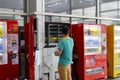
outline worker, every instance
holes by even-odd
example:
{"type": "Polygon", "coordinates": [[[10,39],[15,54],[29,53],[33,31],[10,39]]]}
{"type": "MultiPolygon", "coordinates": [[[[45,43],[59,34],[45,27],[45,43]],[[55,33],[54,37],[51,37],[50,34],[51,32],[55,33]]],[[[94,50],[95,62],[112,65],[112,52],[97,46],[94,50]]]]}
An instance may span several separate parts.
{"type": "Polygon", "coordinates": [[[72,80],[71,75],[71,71],[72,57],[72,53],[74,44],[73,39],[69,37],[69,31],[70,31],[68,27],[62,27],[62,29],[63,39],[59,41],[58,45],[58,49],[55,53],[56,56],[59,56],[58,70],[60,78],[60,80],[72,80]]]}

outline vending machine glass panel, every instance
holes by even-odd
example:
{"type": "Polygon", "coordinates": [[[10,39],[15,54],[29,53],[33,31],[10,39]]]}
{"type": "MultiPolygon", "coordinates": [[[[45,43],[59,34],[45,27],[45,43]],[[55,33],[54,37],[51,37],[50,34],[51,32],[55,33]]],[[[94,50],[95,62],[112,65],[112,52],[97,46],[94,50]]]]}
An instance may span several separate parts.
{"type": "Polygon", "coordinates": [[[7,29],[6,31],[7,26],[6,22],[0,22],[0,65],[7,64],[7,29]]]}
{"type": "Polygon", "coordinates": [[[116,74],[118,70],[119,72],[120,68],[120,26],[115,26],[114,31],[114,55],[115,53],[114,57],[115,61],[114,59],[114,65],[115,69],[114,67],[116,74]]]}
{"type": "Polygon", "coordinates": [[[84,42],[85,46],[84,51],[85,51],[85,55],[96,54],[102,53],[101,52],[101,27],[96,25],[85,25],[84,30],[85,37],[84,38],[84,42]]]}
{"type": "Polygon", "coordinates": [[[120,54],[120,27],[119,26],[115,26],[114,30],[115,29],[114,34],[115,38],[114,36],[114,50],[115,52],[119,52],[120,54]]]}

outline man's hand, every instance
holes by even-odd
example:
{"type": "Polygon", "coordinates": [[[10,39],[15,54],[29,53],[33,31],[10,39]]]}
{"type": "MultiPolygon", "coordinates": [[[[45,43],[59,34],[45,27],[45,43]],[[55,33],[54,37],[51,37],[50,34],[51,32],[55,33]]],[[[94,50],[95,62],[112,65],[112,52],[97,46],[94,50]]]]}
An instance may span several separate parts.
{"type": "Polygon", "coordinates": [[[55,56],[60,56],[62,54],[62,50],[58,49],[55,53],[55,56]]]}

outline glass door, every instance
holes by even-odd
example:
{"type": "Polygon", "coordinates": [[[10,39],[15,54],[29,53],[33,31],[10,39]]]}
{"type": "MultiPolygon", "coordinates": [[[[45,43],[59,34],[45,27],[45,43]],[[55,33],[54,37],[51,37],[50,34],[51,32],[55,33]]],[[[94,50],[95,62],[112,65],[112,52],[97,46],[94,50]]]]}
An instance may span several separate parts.
{"type": "Polygon", "coordinates": [[[84,44],[85,46],[84,47],[85,55],[96,54],[100,54],[101,52],[101,26],[95,25],[85,25],[84,28],[84,37],[85,35],[84,40],[84,44]]]}
{"type": "Polygon", "coordinates": [[[0,22],[0,65],[5,64],[7,64],[8,60],[7,62],[7,26],[6,22],[0,22]]]}
{"type": "Polygon", "coordinates": [[[114,31],[114,64],[115,62],[114,66],[115,64],[115,70],[120,70],[120,26],[115,26],[114,31]]]}

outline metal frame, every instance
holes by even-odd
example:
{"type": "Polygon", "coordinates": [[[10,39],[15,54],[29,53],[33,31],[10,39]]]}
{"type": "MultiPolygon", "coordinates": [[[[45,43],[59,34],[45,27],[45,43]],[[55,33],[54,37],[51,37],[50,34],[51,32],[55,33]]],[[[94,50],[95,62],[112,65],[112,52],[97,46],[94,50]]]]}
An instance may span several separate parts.
{"type": "Polygon", "coordinates": [[[27,13],[11,12],[1,12],[0,10],[0,14],[4,14],[8,15],[6,14],[13,15],[17,15],[26,16],[35,15],[33,16],[38,15],[47,16],[51,16],[64,17],[75,18],[79,18],[92,19],[105,20],[118,21],[120,21],[120,19],[114,18],[107,18],[103,17],[105,18],[101,17],[97,17],[83,16],[73,15],[65,14],[51,13],[46,13],[48,12],[43,13],[39,12],[27,13]]]}
{"type": "Polygon", "coordinates": [[[84,16],[72,15],[64,14],[50,13],[45,12],[45,13],[36,12],[30,13],[26,13],[12,12],[1,12],[0,10],[0,14],[4,14],[8,15],[6,14],[13,15],[19,15],[24,16],[37,15],[48,16],[52,16],[65,17],[78,18],[92,19],[105,20],[118,21],[120,21],[120,19],[112,18],[108,18],[98,17],[94,17],[84,16]]]}
{"type": "Polygon", "coordinates": [[[0,11],[0,14],[11,15],[20,15],[27,16],[29,14],[25,13],[13,12],[4,11],[0,11]]]}
{"type": "Polygon", "coordinates": [[[35,13],[31,13],[28,15],[39,15],[48,16],[52,16],[65,17],[78,18],[93,19],[103,20],[107,20],[118,21],[120,21],[120,19],[112,18],[107,18],[99,17],[95,17],[83,16],[73,15],[63,14],[51,13],[46,13],[48,12],[43,13],[37,12],[33,12],[35,13]]]}
{"type": "MultiPolygon", "coordinates": [[[[100,17],[100,6],[99,2],[101,1],[97,0],[96,1],[96,17],[100,17]]],[[[96,23],[99,24],[101,22],[97,19],[96,18],[96,23]]]]}
{"type": "MultiPolygon", "coordinates": [[[[0,14],[4,14],[8,15],[6,14],[13,15],[18,15],[25,16],[36,15],[49,16],[54,16],[63,17],[76,18],[80,18],[91,19],[104,20],[118,21],[120,21],[120,19],[114,18],[109,18],[99,17],[99,8],[100,8],[99,4],[100,0],[96,0],[96,6],[97,4],[96,9],[96,15],[97,17],[83,16],[73,15],[69,14],[71,15],[67,14],[63,14],[55,13],[49,13],[47,12],[43,13],[39,12],[35,12],[29,13],[29,3],[28,5],[29,1],[27,0],[24,10],[25,12],[21,13],[17,12],[10,12],[4,11],[0,11],[0,14]],[[27,10],[25,10],[25,9],[26,9],[27,10]]],[[[44,4],[44,0],[43,0],[42,4],[44,4]]],[[[44,9],[43,7],[42,10],[44,9]]],[[[98,20],[97,22],[99,23],[98,20]]]]}

